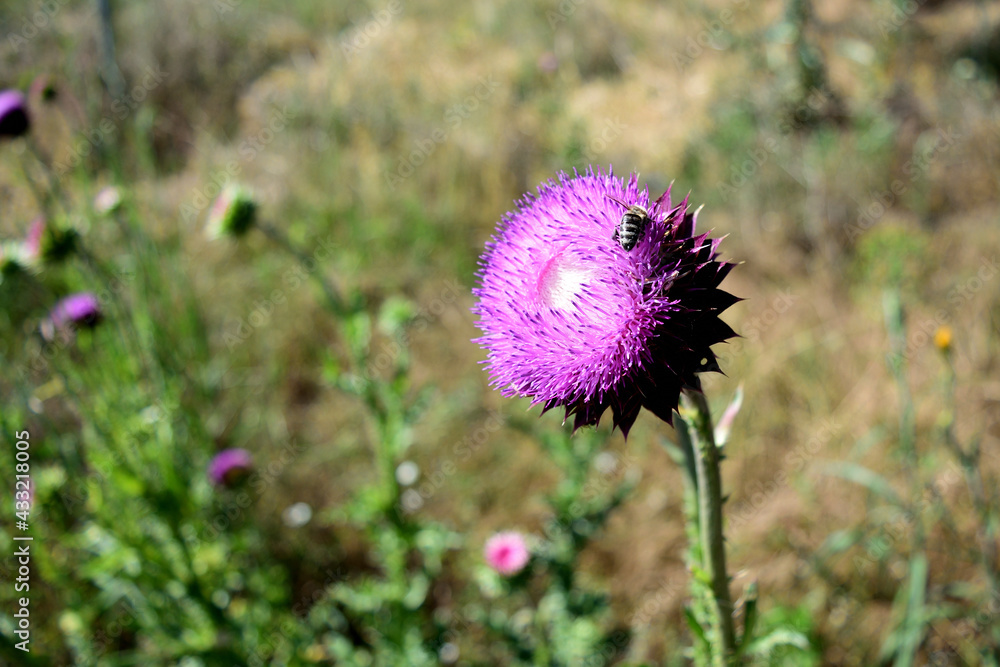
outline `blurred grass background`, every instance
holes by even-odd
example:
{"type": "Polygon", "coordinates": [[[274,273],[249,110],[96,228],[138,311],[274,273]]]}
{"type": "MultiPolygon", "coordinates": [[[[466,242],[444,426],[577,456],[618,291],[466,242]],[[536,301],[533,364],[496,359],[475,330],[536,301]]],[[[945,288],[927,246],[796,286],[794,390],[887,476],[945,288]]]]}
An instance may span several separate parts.
{"type": "MultiPolygon", "coordinates": [[[[336,283],[355,285],[372,309],[400,295],[424,310],[426,325],[411,332],[412,383],[433,392],[428,409],[412,433],[412,458],[433,486],[418,511],[481,543],[493,531],[514,526],[540,533],[557,469],[516,422],[527,402],[505,400],[489,389],[470,309],[477,259],[500,217],[524,193],[561,170],[611,164],[620,175],[635,170],[656,194],[669,184],[704,206],[699,223],[724,236],[723,256],[741,263],[724,288],[747,299],[724,317],[744,337],[719,349],[726,375],[706,378],[706,390],[718,406],[743,382],[746,394],[724,467],[734,588],[759,580],[764,613],[790,618],[812,634],[821,664],[874,664],[906,572],[909,540],[893,539],[882,552],[858,538],[848,552],[816,564],[827,537],[871,522],[872,495],[829,471],[830,461],[851,461],[881,472],[902,493],[918,474],[949,502],[950,520],[930,522],[930,585],[975,575],[967,552],[978,544],[974,512],[960,476],[932,446],[944,419],[946,365],[930,339],[942,324],[954,330],[955,426],[959,439],[981,437],[983,475],[997,479],[1000,295],[998,206],[1000,5],[988,2],[619,2],[282,2],[238,0],[115,3],[116,58],[127,86],[124,108],[101,86],[95,3],[65,2],[28,38],[24,26],[41,5],[17,0],[0,6],[0,84],[25,90],[48,76],[51,100],[34,89],[31,106],[37,152],[56,165],[69,165],[59,186],[81,212],[102,185],[116,184],[152,239],[165,275],[144,291],[177,371],[208,379],[211,395],[185,396],[204,416],[204,437],[221,446],[244,446],[275,467],[275,480],[249,509],[293,602],[309,598],[329,570],[367,569],[362,536],[318,519],[294,530],[281,521],[285,507],[305,501],[320,518],[346,501],[371,472],[361,405],[324,381],[323,366],[346,344],[323,314],[311,286],[288,279],[292,263],[254,236],[237,245],[207,242],[201,230],[214,183],[236,179],[257,193],[263,218],[309,250],[333,248],[320,270],[336,283]],[[886,358],[893,346],[883,316],[885,292],[898,293],[907,311],[906,355],[920,462],[912,471],[899,451],[901,396],[886,358]],[[455,449],[490,418],[498,410],[506,424],[464,460],[455,449]],[[301,444],[290,459],[279,457],[288,442],[301,444]],[[253,334],[234,342],[242,322],[253,334]]],[[[642,475],[637,489],[584,556],[583,571],[610,591],[615,619],[639,619],[632,659],[661,659],[682,631],[681,594],[668,584],[684,578],[680,475],[656,441],[670,432],[646,413],[627,442],[611,441],[642,475]]],[[[20,238],[40,208],[20,169],[24,148],[0,148],[0,234],[20,238]]],[[[146,279],[120,229],[89,214],[78,218],[88,241],[126,270],[130,287],[146,279]]],[[[922,646],[925,662],[952,654],[971,620],[936,620],[922,646]]],[[[75,416],[55,397],[35,394],[47,424],[37,438],[71,439],[75,416]]],[[[8,309],[3,356],[14,359],[21,344],[8,309]]],[[[60,634],[53,617],[39,624],[40,644],[60,634]]],[[[144,405],[107,405],[134,418],[144,405]]],[[[4,404],[12,402],[11,378],[3,378],[4,404]]],[[[475,547],[457,556],[471,563],[481,557],[475,547]]]]}

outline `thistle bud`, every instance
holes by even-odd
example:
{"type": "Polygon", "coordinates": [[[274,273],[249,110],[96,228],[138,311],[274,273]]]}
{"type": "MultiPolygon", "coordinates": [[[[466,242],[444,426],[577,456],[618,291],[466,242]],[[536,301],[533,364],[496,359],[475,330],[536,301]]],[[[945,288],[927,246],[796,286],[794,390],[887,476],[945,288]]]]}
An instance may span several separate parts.
{"type": "Polygon", "coordinates": [[[35,262],[29,249],[25,243],[11,240],[0,242],[0,283],[4,277],[20,273],[25,273],[35,268],[35,262]]]}
{"type": "Polygon", "coordinates": [[[242,186],[231,184],[225,187],[213,204],[208,216],[206,230],[209,237],[213,239],[228,236],[235,238],[241,237],[255,224],[257,205],[250,192],[242,186]]]}

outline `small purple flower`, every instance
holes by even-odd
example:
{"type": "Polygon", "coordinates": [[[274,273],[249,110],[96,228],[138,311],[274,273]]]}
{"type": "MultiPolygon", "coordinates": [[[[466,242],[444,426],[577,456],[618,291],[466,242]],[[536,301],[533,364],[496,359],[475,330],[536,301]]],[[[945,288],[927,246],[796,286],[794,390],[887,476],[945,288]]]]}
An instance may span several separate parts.
{"type": "Polygon", "coordinates": [[[551,74],[558,70],[559,62],[555,53],[549,51],[541,54],[537,60],[537,65],[539,70],[547,74],[551,74]]]}
{"type": "Polygon", "coordinates": [[[501,574],[507,576],[515,575],[524,568],[530,558],[530,554],[523,536],[519,532],[510,531],[495,534],[486,543],[484,549],[484,556],[489,566],[501,574]]]}
{"type": "Polygon", "coordinates": [[[543,183],[536,194],[523,197],[516,211],[505,216],[481,259],[475,312],[483,335],[474,340],[485,348],[492,384],[508,396],[528,396],[545,411],[561,405],[567,417],[575,415],[574,428],[597,424],[607,407],[626,436],[643,406],[670,424],[683,387],[698,386],[696,373],[719,369],[711,346],[736,335],[718,316],[739,299],[717,288],[734,264],[718,261],[716,250],[721,239],[709,239],[707,234],[695,235],[696,212],[689,211],[687,200],[673,205],[669,190],[652,202],[647,189],[639,191],[635,174],[626,183],[612,175],[590,170],[585,174],[559,174],[559,181],[543,183]],[[626,208],[610,197],[644,208],[649,215],[633,248],[625,250],[616,235],[626,208]]]}
{"type": "Polygon", "coordinates": [[[26,133],[30,125],[26,107],[26,97],[18,90],[5,90],[0,92],[0,137],[18,137],[26,133]]]}
{"type": "Polygon", "coordinates": [[[211,481],[217,485],[231,486],[236,483],[251,471],[253,462],[250,452],[241,448],[231,448],[219,452],[211,461],[208,468],[208,475],[211,481]]]}
{"type": "Polygon", "coordinates": [[[84,292],[70,295],[58,302],[52,310],[47,320],[43,323],[42,332],[45,337],[50,340],[54,338],[56,332],[62,332],[67,333],[76,329],[97,327],[103,316],[98,298],[92,293],[84,292]]]}

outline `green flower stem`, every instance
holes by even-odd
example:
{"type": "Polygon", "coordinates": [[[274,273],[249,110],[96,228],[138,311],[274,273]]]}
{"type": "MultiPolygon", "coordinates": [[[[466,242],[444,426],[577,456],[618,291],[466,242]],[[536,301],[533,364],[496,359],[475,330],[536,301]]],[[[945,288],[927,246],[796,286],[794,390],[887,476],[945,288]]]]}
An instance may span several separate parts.
{"type": "Polygon", "coordinates": [[[979,532],[980,547],[978,556],[989,590],[990,599],[1000,598],[1000,579],[997,574],[1000,569],[1000,559],[997,552],[997,523],[993,518],[993,508],[994,502],[986,491],[987,485],[984,481],[980,464],[981,458],[980,442],[978,438],[969,449],[962,446],[955,434],[954,426],[957,409],[955,393],[957,385],[957,374],[950,354],[945,352],[945,360],[947,365],[946,376],[946,392],[947,420],[944,426],[944,441],[961,466],[974,508],[980,521],[979,532]]]}
{"type": "Polygon", "coordinates": [[[19,160],[21,169],[26,182],[33,194],[46,220],[51,220],[51,192],[42,190],[32,175],[27,163],[27,158],[26,153],[22,153],[19,160]]]}
{"type": "Polygon", "coordinates": [[[715,442],[713,425],[707,401],[700,388],[692,387],[682,391],[679,415],[686,428],[677,430],[679,434],[683,430],[688,443],[681,445],[687,455],[693,459],[698,498],[698,531],[700,538],[702,567],[709,580],[713,597],[712,623],[719,642],[718,651],[713,651],[713,665],[720,667],[732,664],[735,658],[735,635],[733,619],[733,607],[729,590],[729,581],[726,568],[722,513],[722,494],[720,468],[721,457],[715,442]]]}
{"type": "MultiPolygon", "coordinates": [[[[292,243],[288,237],[276,228],[264,222],[260,222],[256,225],[267,237],[293,256],[302,264],[316,261],[292,243]]],[[[331,313],[338,317],[343,317],[347,312],[339,292],[320,274],[318,265],[316,270],[310,273],[310,277],[312,277],[323,293],[331,313]]]]}

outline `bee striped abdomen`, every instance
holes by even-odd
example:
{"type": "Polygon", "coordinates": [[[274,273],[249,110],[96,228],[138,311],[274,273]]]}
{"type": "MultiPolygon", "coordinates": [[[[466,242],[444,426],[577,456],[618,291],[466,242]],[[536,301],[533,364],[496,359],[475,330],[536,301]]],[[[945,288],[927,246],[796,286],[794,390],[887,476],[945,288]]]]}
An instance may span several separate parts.
{"type": "Polygon", "coordinates": [[[649,220],[646,211],[637,206],[632,206],[622,217],[617,230],[618,240],[622,248],[626,251],[631,251],[642,238],[649,220]]]}

